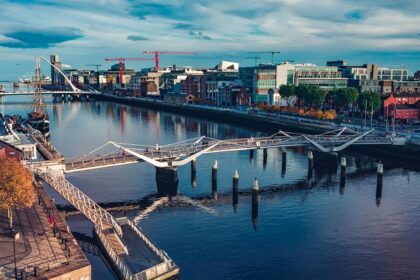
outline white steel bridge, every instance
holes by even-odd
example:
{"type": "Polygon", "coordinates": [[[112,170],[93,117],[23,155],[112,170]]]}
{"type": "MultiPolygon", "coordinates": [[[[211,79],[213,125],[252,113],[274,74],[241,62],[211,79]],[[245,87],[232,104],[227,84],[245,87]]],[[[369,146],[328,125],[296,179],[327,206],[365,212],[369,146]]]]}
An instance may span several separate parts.
{"type": "Polygon", "coordinates": [[[385,135],[372,130],[364,132],[357,132],[347,128],[316,135],[289,133],[281,131],[267,137],[231,139],[222,140],[206,137],[204,136],[168,145],[143,145],[111,142],[110,141],[89,153],[77,158],[68,158],[64,161],[63,168],[65,173],[129,164],[139,162],[146,162],[158,168],[175,167],[182,166],[196,159],[204,154],[247,150],[290,147],[303,146],[310,146],[322,152],[338,152],[352,145],[401,145],[405,143],[404,138],[398,138],[385,135]]]}

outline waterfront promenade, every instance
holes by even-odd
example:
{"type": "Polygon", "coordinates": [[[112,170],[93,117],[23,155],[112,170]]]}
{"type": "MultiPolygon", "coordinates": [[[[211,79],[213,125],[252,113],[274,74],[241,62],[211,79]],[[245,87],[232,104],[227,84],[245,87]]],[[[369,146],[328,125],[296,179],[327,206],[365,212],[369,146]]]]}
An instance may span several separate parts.
{"type": "MultiPolygon", "coordinates": [[[[43,188],[37,188],[37,192],[36,199],[33,206],[31,207],[14,210],[14,225],[15,232],[19,233],[15,241],[16,265],[19,277],[43,277],[43,279],[51,279],[57,277],[65,277],[61,279],[91,279],[91,265],[78,245],[66,223],[64,213],[60,213],[55,207],[54,203],[43,188]]],[[[15,279],[15,267],[13,247],[13,239],[11,236],[7,217],[3,211],[0,215],[0,242],[2,250],[0,252],[0,279],[15,279]]]]}

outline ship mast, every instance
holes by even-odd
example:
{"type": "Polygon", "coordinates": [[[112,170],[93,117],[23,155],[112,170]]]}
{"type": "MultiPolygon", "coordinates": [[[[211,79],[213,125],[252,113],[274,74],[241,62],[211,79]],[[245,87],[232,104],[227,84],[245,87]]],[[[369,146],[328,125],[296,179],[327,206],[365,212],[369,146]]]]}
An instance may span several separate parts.
{"type": "Polygon", "coordinates": [[[43,99],[41,87],[41,76],[40,61],[40,57],[36,57],[35,60],[36,65],[35,72],[35,82],[34,101],[34,112],[38,113],[42,113],[43,99]]]}

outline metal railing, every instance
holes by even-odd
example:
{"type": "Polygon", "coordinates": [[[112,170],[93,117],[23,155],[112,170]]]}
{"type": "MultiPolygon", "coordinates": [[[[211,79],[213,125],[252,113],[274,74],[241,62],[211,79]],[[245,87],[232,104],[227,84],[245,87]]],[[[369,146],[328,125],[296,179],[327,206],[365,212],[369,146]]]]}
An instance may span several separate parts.
{"type": "Polygon", "coordinates": [[[95,227],[95,231],[101,242],[105,250],[114,263],[117,267],[124,279],[130,280],[134,280],[134,274],[130,271],[128,267],[120,257],[116,253],[109,241],[107,239],[105,235],[100,227],[95,227]]]}
{"type": "Polygon", "coordinates": [[[39,169],[31,170],[39,176],[46,182],[64,198],[75,207],[98,227],[104,230],[104,224],[107,224],[113,227],[120,236],[122,235],[122,231],[120,225],[116,221],[113,216],[101,207],[94,201],[73,185],[62,176],[54,175],[48,168],[44,171],[39,169]]]}

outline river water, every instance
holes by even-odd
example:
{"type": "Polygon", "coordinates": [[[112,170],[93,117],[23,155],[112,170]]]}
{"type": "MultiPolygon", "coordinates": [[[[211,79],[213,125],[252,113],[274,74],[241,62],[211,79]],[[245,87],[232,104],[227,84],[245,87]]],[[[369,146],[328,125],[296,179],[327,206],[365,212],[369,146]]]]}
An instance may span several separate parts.
{"type": "MultiPolygon", "coordinates": [[[[206,155],[197,159],[197,185],[192,187],[189,165],[179,168],[179,200],[184,203],[172,203],[153,212],[139,222],[139,226],[160,248],[166,251],[180,268],[182,279],[420,279],[420,180],[419,163],[402,164],[395,160],[346,151],[348,176],[345,185],[340,187],[339,169],[335,168],[336,157],[316,154],[315,172],[312,180],[308,180],[308,162],[305,149],[288,149],[286,169],[282,170],[281,149],[271,149],[265,163],[262,151],[256,151],[252,160],[248,151],[206,155]],[[257,217],[252,210],[250,190],[256,177],[261,188],[257,217]],[[378,198],[375,163],[381,159],[385,164],[382,195],[378,198]],[[235,210],[232,204],[232,176],[235,169],[239,171],[239,201],[235,210]],[[219,165],[217,195],[211,190],[211,167],[216,159],[219,165]]],[[[49,113],[51,124],[51,141],[67,157],[80,156],[109,141],[143,144],[166,144],[204,135],[221,139],[267,135],[271,133],[254,127],[241,127],[113,103],[92,101],[50,104],[45,108],[49,113]]],[[[97,202],[137,201],[146,198],[152,199],[156,193],[155,172],[153,167],[144,163],[66,175],[69,180],[97,202]]],[[[31,110],[30,98],[9,97],[5,100],[4,111],[10,114],[25,114],[31,110]]],[[[115,279],[100,256],[86,253],[92,264],[94,279],[115,279]]],[[[68,220],[73,232],[91,235],[92,225],[82,216],[69,216],[68,220]]],[[[133,211],[126,214],[134,218],[138,213],[133,211]]],[[[57,204],[65,204],[63,200],[56,196],[57,204]]]]}

